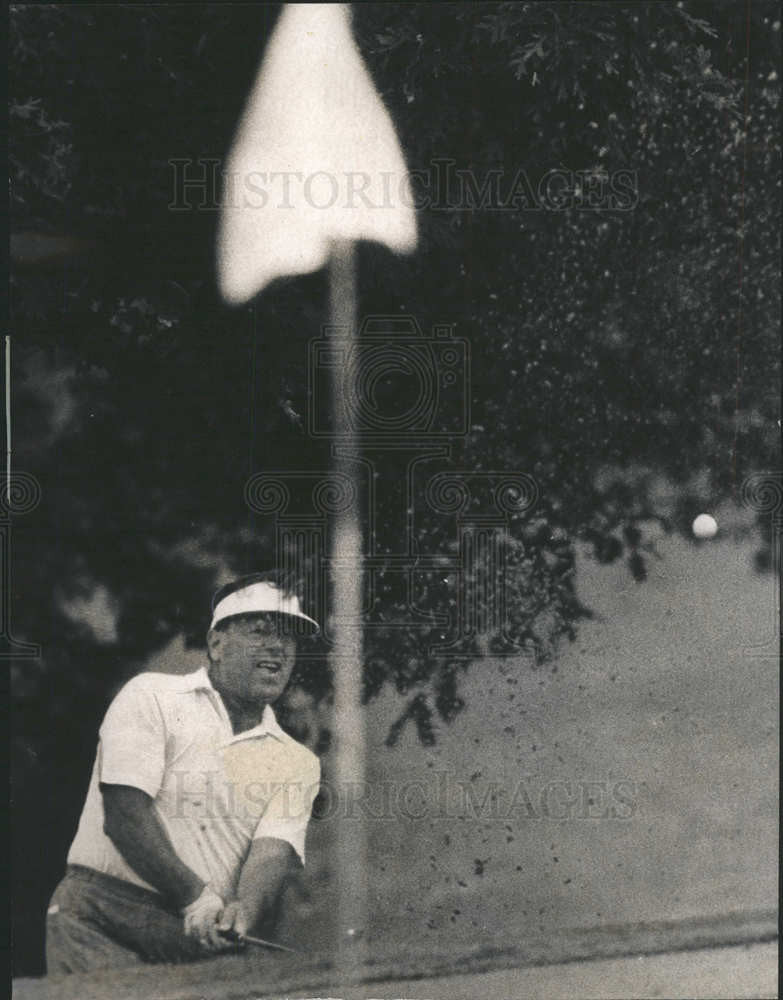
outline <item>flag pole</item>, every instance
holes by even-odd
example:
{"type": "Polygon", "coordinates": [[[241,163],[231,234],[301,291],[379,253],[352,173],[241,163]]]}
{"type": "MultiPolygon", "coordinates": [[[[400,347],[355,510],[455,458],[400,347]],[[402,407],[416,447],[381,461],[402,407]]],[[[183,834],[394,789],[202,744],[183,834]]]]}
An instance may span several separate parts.
{"type": "MultiPolygon", "coordinates": [[[[236,305],[250,300],[276,278],[329,268],[330,323],[344,355],[351,351],[357,335],[356,243],[370,240],[400,254],[415,250],[416,223],[407,169],[392,121],[366,67],[352,32],[350,6],[342,3],[285,4],[266,47],[260,70],[249,94],[226,165],[226,177],[243,181],[261,176],[286,178],[283,204],[275,191],[257,202],[235,186],[222,209],[218,238],[218,279],[225,302],[236,305]],[[356,202],[352,186],[336,201],[316,180],[358,177],[370,179],[383,204],[382,211],[363,193],[356,202]],[[397,178],[397,203],[388,204],[391,178],[397,178]],[[291,177],[307,178],[303,185],[287,185],[291,177]]],[[[369,914],[367,829],[353,807],[355,788],[364,791],[367,753],[362,704],[362,528],[356,503],[333,515],[330,554],[333,629],[330,633],[334,684],[335,778],[342,808],[334,850],[337,906],[328,918],[336,925],[335,960],[345,984],[359,981],[364,964],[369,914]]],[[[350,425],[345,364],[330,365],[334,473],[358,496],[359,432],[350,425]]]]}
{"type": "MultiPolygon", "coordinates": [[[[336,961],[341,986],[359,983],[363,961],[367,897],[367,844],[362,818],[343,808],[354,799],[349,789],[364,786],[366,759],[364,717],[361,701],[363,661],[361,615],[363,575],[363,545],[358,503],[336,514],[330,558],[335,629],[331,657],[334,683],[335,775],[340,812],[334,860],[337,880],[337,924],[336,961]]],[[[333,337],[341,339],[342,356],[348,356],[356,337],[357,304],[355,244],[351,241],[334,241],[329,263],[330,316],[333,337]]],[[[350,422],[343,365],[334,364],[330,366],[334,434],[338,445],[334,448],[333,467],[338,476],[352,482],[354,497],[359,495],[356,473],[360,443],[358,431],[350,422]]]]}

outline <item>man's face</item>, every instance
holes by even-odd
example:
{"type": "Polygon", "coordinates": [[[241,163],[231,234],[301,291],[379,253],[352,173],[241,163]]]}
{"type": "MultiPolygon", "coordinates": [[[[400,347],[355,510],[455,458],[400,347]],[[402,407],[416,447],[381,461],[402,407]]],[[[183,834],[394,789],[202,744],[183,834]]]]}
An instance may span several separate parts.
{"type": "Polygon", "coordinates": [[[210,674],[216,688],[230,697],[248,703],[273,703],[283,692],[289,680],[296,659],[296,639],[282,633],[276,616],[265,614],[228,621],[224,630],[213,630],[207,635],[212,664],[210,674]]]}

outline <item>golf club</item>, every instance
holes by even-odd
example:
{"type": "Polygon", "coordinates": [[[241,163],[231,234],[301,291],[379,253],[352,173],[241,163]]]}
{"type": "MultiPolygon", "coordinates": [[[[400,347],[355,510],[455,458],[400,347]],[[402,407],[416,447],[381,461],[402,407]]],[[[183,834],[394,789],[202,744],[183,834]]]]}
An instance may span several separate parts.
{"type": "Polygon", "coordinates": [[[245,943],[254,945],[258,947],[263,947],[290,953],[296,953],[296,949],[283,945],[279,943],[248,935],[240,936],[231,931],[225,932],[220,931],[221,935],[240,944],[245,943]]]}

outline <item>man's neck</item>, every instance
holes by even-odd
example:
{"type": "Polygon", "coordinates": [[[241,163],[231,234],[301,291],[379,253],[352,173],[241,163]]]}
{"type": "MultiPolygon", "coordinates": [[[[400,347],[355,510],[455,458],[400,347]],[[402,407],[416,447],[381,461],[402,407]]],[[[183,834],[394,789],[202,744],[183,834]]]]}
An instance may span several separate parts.
{"type": "Polygon", "coordinates": [[[250,703],[236,699],[233,699],[222,690],[219,685],[215,683],[215,678],[209,677],[213,687],[217,692],[225,707],[231,723],[232,730],[235,735],[249,730],[260,724],[267,704],[266,702],[254,702],[250,703]]]}

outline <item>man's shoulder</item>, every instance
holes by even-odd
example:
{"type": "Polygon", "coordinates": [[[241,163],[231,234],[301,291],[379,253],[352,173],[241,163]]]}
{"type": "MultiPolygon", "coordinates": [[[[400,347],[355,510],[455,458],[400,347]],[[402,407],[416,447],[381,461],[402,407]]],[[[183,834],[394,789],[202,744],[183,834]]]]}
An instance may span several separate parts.
{"type": "Polygon", "coordinates": [[[280,727],[278,734],[291,755],[293,756],[302,767],[312,771],[316,770],[320,771],[320,759],[309,747],[296,739],[280,727]]]}
{"type": "Polygon", "coordinates": [[[147,694],[158,695],[174,694],[197,690],[200,686],[198,682],[201,671],[197,671],[185,674],[176,674],[151,671],[143,671],[130,678],[122,687],[118,693],[126,696],[147,694]]]}

